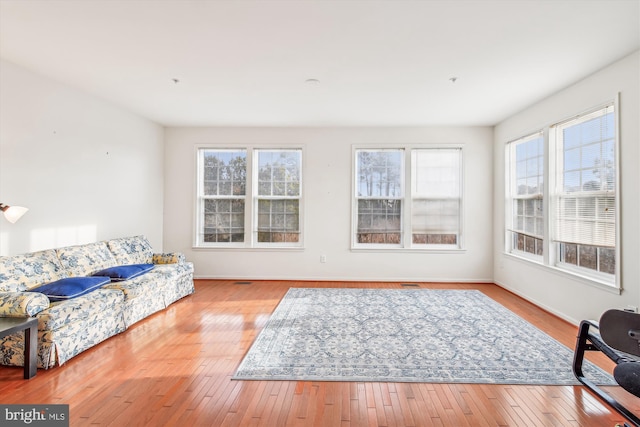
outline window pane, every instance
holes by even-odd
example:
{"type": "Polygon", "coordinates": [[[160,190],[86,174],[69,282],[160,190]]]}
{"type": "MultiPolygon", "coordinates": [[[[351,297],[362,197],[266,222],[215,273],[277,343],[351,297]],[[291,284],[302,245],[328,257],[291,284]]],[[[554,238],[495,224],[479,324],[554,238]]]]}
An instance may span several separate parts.
{"type": "Polygon", "coordinates": [[[578,262],[579,266],[595,270],[597,270],[597,248],[592,246],[578,245],[578,255],[579,253],[578,262]]]}
{"type": "Polygon", "coordinates": [[[246,150],[204,150],[203,155],[203,194],[207,196],[225,195],[230,196],[245,195],[246,183],[246,150]]]}
{"type": "Polygon", "coordinates": [[[532,237],[528,236],[525,236],[525,252],[531,253],[534,254],[536,253],[535,242],[536,244],[536,239],[532,237]]]}
{"type": "Polygon", "coordinates": [[[258,242],[299,242],[300,235],[299,228],[299,201],[286,199],[279,200],[275,199],[271,200],[266,200],[262,199],[258,201],[258,221],[257,230],[258,242]]]}
{"type": "Polygon", "coordinates": [[[512,181],[515,185],[512,189],[512,197],[519,195],[541,195],[543,191],[544,154],[542,137],[537,134],[511,143],[512,156],[515,157],[514,162],[509,166],[512,181]]]}
{"type": "MultiPolygon", "coordinates": [[[[524,160],[518,161],[516,164],[516,168],[515,172],[517,178],[525,178],[527,177],[527,161],[525,157],[524,160]]],[[[526,183],[526,179],[524,180],[526,183]]]]}
{"type": "Polygon", "coordinates": [[[564,172],[564,192],[575,192],[580,191],[581,187],[581,176],[580,171],[575,171],[571,172],[564,172]]]}
{"type": "Polygon", "coordinates": [[[528,194],[533,195],[539,194],[542,192],[542,188],[540,188],[539,181],[539,177],[537,176],[527,177],[527,185],[526,183],[528,194]]]}
{"type": "Polygon", "coordinates": [[[517,189],[516,194],[519,195],[526,195],[534,192],[530,191],[529,190],[526,177],[517,181],[517,189]]]}
{"type": "Polygon", "coordinates": [[[599,265],[598,267],[599,271],[610,274],[615,274],[615,248],[599,248],[599,265]]]}
{"type": "Polygon", "coordinates": [[[256,150],[258,166],[258,196],[285,196],[300,197],[301,165],[301,150],[256,150]]]}
{"type": "Polygon", "coordinates": [[[458,242],[458,236],[455,234],[413,234],[412,239],[412,243],[416,244],[439,245],[456,245],[458,242]]]}
{"type": "Polygon", "coordinates": [[[571,264],[576,265],[578,264],[577,245],[573,244],[562,244],[561,248],[562,248],[561,252],[562,260],[563,262],[571,264]]]}
{"type": "Polygon", "coordinates": [[[357,223],[357,239],[358,243],[388,244],[397,244],[401,242],[401,227],[402,205],[401,201],[395,200],[362,199],[358,201],[357,223]]]}
{"type": "Polygon", "coordinates": [[[525,252],[537,255],[543,255],[543,250],[542,239],[541,239],[524,234],[515,232],[511,234],[513,242],[512,243],[513,249],[523,252],[525,252]]]}
{"type": "Polygon", "coordinates": [[[358,197],[402,197],[402,168],[403,150],[386,150],[382,151],[362,150],[358,150],[356,154],[357,170],[357,189],[358,197]]]}
{"type": "Polygon", "coordinates": [[[413,164],[412,177],[414,181],[414,186],[413,197],[430,197],[434,198],[453,197],[459,197],[460,193],[460,149],[426,149],[422,150],[412,150],[413,164]]]}
{"type": "Polygon", "coordinates": [[[420,199],[413,201],[412,210],[412,229],[414,234],[430,234],[453,233],[457,235],[459,227],[460,204],[459,200],[438,200],[420,199]]]}
{"type": "Polygon", "coordinates": [[[239,199],[231,200],[227,199],[223,200],[209,199],[204,201],[203,230],[202,242],[240,242],[244,241],[244,199],[239,199]]]}

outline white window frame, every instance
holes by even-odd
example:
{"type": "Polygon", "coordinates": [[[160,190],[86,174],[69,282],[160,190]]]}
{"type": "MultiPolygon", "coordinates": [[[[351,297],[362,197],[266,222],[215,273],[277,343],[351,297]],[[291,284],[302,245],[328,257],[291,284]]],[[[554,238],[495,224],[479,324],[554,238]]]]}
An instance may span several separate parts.
{"type": "Polygon", "coordinates": [[[244,152],[247,166],[250,161],[250,151],[243,147],[227,147],[229,146],[211,147],[198,147],[196,150],[196,168],[197,174],[196,193],[194,247],[244,247],[248,237],[247,234],[247,224],[246,217],[249,201],[247,198],[248,189],[247,182],[245,184],[245,194],[236,196],[226,195],[210,196],[205,194],[205,189],[204,176],[205,172],[204,163],[204,156],[207,151],[214,151],[218,153],[229,152],[244,152]],[[244,199],[244,242],[205,242],[204,238],[205,216],[205,204],[207,200],[227,200],[231,199],[244,199]]]}
{"type": "Polygon", "coordinates": [[[353,209],[354,215],[352,239],[352,246],[360,248],[369,248],[373,249],[390,248],[399,248],[403,246],[404,230],[404,221],[406,206],[405,199],[406,189],[405,182],[406,178],[405,174],[406,166],[406,150],[402,147],[385,147],[383,148],[356,148],[354,151],[354,170],[353,209]],[[358,185],[359,183],[358,170],[358,154],[362,152],[384,153],[386,152],[390,153],[394,152],[400,154],[400,169],[398,172],[400,179],[399,194],[389,195],[385,196],[379,195],[359,195],[358,185]],[[399,227],[400,237],[398,243],[358,243],[358,237],[359,232],[358,227],[359,201],[379,201],[383,202],[388,200],[400,203],[400,223],[399,227]]]}
{"type": "Polygon", "coordinates": [[[542,257],[519,251],[513,250],[512,239],[512,220],[513,216],[511,195],[512,187],[512,148],[510,144],[527,138],[537,133],[531,133],[524,137],[507,142],[505,146],[505,210],[504,247],[506,255],[514,256],[523,260],[537,263],[542,267],[578,279],[587,284],[618,293],[623,289],[621,281],[620,268],[621,261],[620,254],[620,230],[621,226],[620,209],[620,182],[619,149],[620,145],[619,126],[620,115],[619,102],[619,94],[612,100],[601,104],[584,112],[546,126],[542,130],[544,149],[544,190],[543,199],[544,219],[543,252],[542,257]],[[557,129],[573,124],[588,120],[607,108],[613,108],[614,135],[615,203],[615,274],[609,274],[563,262],[560,262],[560,245],[556,240],[556,222],[559,196],[563,193],[558,186],[562,184],[557,177],[563,167],[563,160],[555,133],[557,129]]]}
{"type": "Polygon", "coordinates": [[[296,248],[302,246],[303,232],[302,211],[303,177],[302,150],[297,148],[269,148],[259,147],[252,150],[253,161],[252,176],[253,185],[252,200],[252,242],[255,247],[291,247],[296,248]],[[299,164],[300,174],[297,195],[261,195],[259,188],[259,152],[280,152],[297,153],[299,156],[299,164]],[[268,201],[272,201],[285,200],[298,202],[298,241],[272,242],[260,242],[258,235],[260,231],[259,220],[259,204],[261,200],[268,201]]]}
{"type": "MultiPolygon", "coordinates": [[[[411,162],[411,195],[411,204],[407,206],[411,213],[408,233],[411,247],[415,248],[444,250],[449,249],[455,250],[461,248],[463,207],[464,207],[462,194],[463,170],[463,162],[462,147],[450,147],[411,148],[410,152],[411,162]],[[446,225],[446,215],[437,216],[440,221],[440,228],[432,233],[425,232],[420,234],[433,237],[437,236],[441,237],[455,235],[455,243],[415,242],[414,235],[417,230],[417,223],[415,219],[415,202],[419,200],[427,202],[438,201],[444,203],[457,204],[457,216],[453,215],[457,224],[453,227],[446,225]],[[448,179],[435,171],[437,176],[431,176],[435,189],[428,189],[430,194],[420,194],[417,179],[417,175],[419,171],[417,164],[419,154],[430,151],[437,155],[441,152],[449,154],[457,167],[456,176],[450,175],[448,179]],[[448,186],[458,193],[445,195],[439,194],[438,190],[448,186]]],[[[441,164],[436,168],[441,171],[448,169],[441,164]]],[[[439,161],[445,163],[445,159],[440,157],[439,161]]]]}
{"type": "Polygon", "coordinates": [[[197,249],[304,249],[304,189],[305,151],[303,146],[282,146],[245,144],[241,145],[219,145],[203,144],[195,147],[196,168],[196,190],[194,208],[193,247],[197,249]],[[258,222],[258,213],[257,204],[259,199],[257,187],[258,177],[257,150],[276,151],[296,151],[300,153],[300,185],[298,201],[298,212],[299,238],[298,242],[258,242],[257,236],[258,222]],[[203,156],[206,150],[219,151],[237,151],[244,150],[246,154],[246,177],[244,201],[244,242],[204,242],[203,236],[204,218],[204,200],[212,197],[204,196],[204,179],[203,156]]]}
{"type": "Polygon", "coordinates": [[[550,127],[549,136],[550,153],[554,153],[554,167],[549,174],[550,191],[549,216],[549,229],[550,237],[548,245],[549,249],[549,263],[562,270],[590,279],[617,289],[621,289],[619,269],[620,265],[620,211],[619,146],[619,128],[618,124],[619,112],[617,97],[616,100],[589,110],[576,116],[557,123],[550,127]],[[568,263],[562,261],[561,255],[558,226],[558,214],[560,199],[570,193],[565,192],[562,188],[563,184],[562,180],[559,176],[563,171],[563,153],[557,133],[568,127],[578,125],[597,117],[607,114],[607,109],[612,109],[614,126],[614,163],[615,175],[613,192],[605,191],[587,192],[583,191],[576,193],[576,198],[595,198],[600,197],[613,195],[615,199],[614,203],[615,215],[614,221],[615,237],[615,272],[610,274],[568,263]]]}
{"type": "MultiPolygon", "coordinates": [[[[545,132],[541,130],[507,143],[505,154],[507,161],[505,182],[506,194],[506,216],[505,244],[507,252],[539,262],[543,262],[543,257],[545,252],[546,240],[545,235],[546,223],[546,181],[547,170],[546,163],[546,155],[545,132]],[[535,156],[538,163],[542,160],[542,174],[543,186],[537,194],[518,194],[518,178],[517,149],[519,145],[528,143],[542,138],[542,152],[535,156]],[[521,228],[513,222],[516,217],[516,201],[521,201],[524,205],[528,200],[539,201],[542,205],[542,210],[531,216],[534,222],[540,218],[543,222],[539,234],[527,231],[525,225],[521,228]],[[527,238],[539,240],[543,254],[521,250],[515,242],[517,235],[522,235],[526,245],[527,238]]],[[[525,178],[533,177],[525,172],[525,178]]],[[[530,161],[533,157],[527,157],[526,160],[530,161]]],[[[522,216],[527,217],[526,213],[522,216]]]]}
{"type": "MultiPolygon", "coordinates": [[[[465,250],[464,242],[465,216],[464,173],[464,145],[460,144],[386,144],[381,146],[359,145],[352,146],[352,209],[351,246],[352,250],[396,251],[401,250],[412,251],[441,252],[461,252],[465,250]],[[459,150],[459,206],[457,244],[439,244],[413,243],[413,229],[412,222],[414,193],[416,189],[413,172],[414,164],[414,151],[431,150],[459,150]],[[358,153],[362,151],[395,151],[399,151],[403,153],[401,176],[402,195],[394,198],[401,201],[401,233],[400,242],[384,244],[376,243],[358,243],[358,201],[364,199],[358,196],[358,153]]],[[[395,199],[386,196],[384,199],[395,199]]]]}

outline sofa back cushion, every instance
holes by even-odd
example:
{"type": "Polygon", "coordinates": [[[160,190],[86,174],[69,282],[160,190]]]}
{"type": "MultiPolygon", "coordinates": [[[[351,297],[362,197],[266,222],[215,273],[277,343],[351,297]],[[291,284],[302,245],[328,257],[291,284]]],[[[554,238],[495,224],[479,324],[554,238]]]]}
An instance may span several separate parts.
{"type": "Polygon", "coordinates": [[[11,256],[0,257],[0,291],[17,292],[27,290],[49,282],[68,277],[56,254],[55,250],[52,249],[24,254],[11,256]]]}
{"type": "Polygon", "coordinates": [[[60,248],[56,250],[59,260],[69,277],[88,276],[97,271],[117,265],[116,260],[108,248],[105,242],[96,242],[87,244],[60,248]]]}
{"type": "Polygon", "coordinates": [[[153,254],[153,250],[149,241],[145,236],[138,236],[128,237],[113,239],[108,241],[107,244],[119,265],[144,264],[152,263],[153,254]]]}

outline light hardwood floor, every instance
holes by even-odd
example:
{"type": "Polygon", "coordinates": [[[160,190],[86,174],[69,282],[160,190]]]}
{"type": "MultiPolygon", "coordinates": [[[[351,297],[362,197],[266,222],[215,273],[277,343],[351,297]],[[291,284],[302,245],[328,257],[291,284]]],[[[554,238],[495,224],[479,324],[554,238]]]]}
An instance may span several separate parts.
{"type": "MultiPolygon", "coordinates": [[[[22,380],[22,368],[0,367],[0,403],[69,404],[71,426],[349,426],[550,426],[611,427],[625,420],[593,396],[583,386],[538,386],[397,383],[372,383],[277,381],[232,381],[230,377],[275,307],[289,287],[348,287],[401,288],[400,283],[255,281],[247,285],[224,280],[196,280],[196,293],[135,325],[124,333],[110,339],[72,359],[63,366],[41,371],[32,380],[22,380]]],[[[485,284],[437,284],[421,283],[422,288],[447,288],[478,289],[573,349],[577,328],[495,285],[485,284]]],[[[619,388],[613,386],[610,390],[636,412],[640,412],[638,401],[619,388]]],[[[608,370],[612,366],[603,356],[589,358],[608,370]]]]}

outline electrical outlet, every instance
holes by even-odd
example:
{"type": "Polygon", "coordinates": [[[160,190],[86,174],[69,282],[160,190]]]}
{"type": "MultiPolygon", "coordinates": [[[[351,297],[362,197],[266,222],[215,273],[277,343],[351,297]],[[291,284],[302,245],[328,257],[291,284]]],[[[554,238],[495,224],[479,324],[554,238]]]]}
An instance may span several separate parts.
{"type": "Polygon", "coordinates": [[[321,263],[325,263],[327,262],[327,258],[326,255],[322,254],[321,256],[320,254],[320,261],[321,263]]]}

